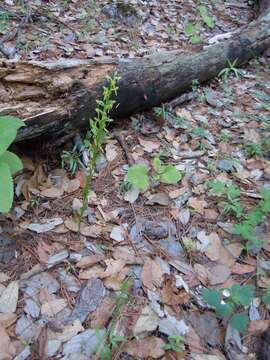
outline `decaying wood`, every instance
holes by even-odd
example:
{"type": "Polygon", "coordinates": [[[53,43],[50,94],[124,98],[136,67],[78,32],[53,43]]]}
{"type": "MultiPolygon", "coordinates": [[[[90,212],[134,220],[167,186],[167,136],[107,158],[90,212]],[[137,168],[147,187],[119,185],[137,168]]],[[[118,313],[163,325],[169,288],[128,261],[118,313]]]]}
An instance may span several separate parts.
{"type": "Polygon", "coordinates": [[[0,115],[9,114],[18,116],[25,120],[27,126],[21,129],[16,140],[23,140],[44,135],[66,134],[72,129],[85,126],[88,122],[89,117],[93,116],[96,108],[96,99],[101,96],[102,87],[105,83],[106,76],[116,72],[121,76],[117,100],[118,106],[114,109],[113,116],[120,118],[139,111],[145,110],[176,97],[190,88],[193,78],[203,83],[216,76],[223,68],[227,66],[228,60],[233,61],[237,59],[238,66],[244,64],[270,47],[270,0],[260,0],[260,16],[248,25],[235,32],[229,39],[215,45],[208,46],[195,53],[184,54],[177,51],[156,54],[145,58],[112,60],[104,61],[82,60],[70,60],[64,59],[56,61],[39,62],[35,61],[25,62],[0,59],[0,115]]]}

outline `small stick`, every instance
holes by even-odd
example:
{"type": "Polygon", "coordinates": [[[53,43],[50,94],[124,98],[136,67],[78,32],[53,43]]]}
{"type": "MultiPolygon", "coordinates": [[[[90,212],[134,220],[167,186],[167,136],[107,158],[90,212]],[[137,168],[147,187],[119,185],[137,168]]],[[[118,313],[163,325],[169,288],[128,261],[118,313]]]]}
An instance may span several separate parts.
{"type": "Polygon", "coordinates": [[[116,140],[118,141],[124,152],[129,165],[131,166],[135,164],[135,162],[134,160],[129,153],[129,151],[128,147],[121,134],[119,133],[115,133],[114,135],[116,140]]]}

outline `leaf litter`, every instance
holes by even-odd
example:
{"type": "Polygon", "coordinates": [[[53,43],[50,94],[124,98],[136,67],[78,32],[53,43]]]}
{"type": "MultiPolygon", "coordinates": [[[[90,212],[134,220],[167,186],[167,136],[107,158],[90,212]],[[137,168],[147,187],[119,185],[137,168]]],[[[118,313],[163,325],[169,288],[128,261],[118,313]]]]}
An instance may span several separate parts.
{"type": "MultiPolygon", "coordinates": [[[[74,178],[60,167],[60,160],[39,158],[39,162],[28,154],[24,160],[28,174],[18,180],[16,208],[10,219],[15,230],[16,248],[10,261],[4,264],[0,276],[0,346],[2,359],[21,359],[34,358],[37,345],[46,358],[93,358],[109,328],[113,324],[112,342],[115,336],[125,339],[118,349],[112,348],[115,358],[178,358],[199,360],[247,359],[260,358],[262,349],[269,338],[270,229],[269,216],[253,230],[264,240],[263,248],[247,251],[243,238],[235,234],[235,224],[239,223],[234,211],[235,200],[215,192],[219,187],[208,185],[215,181],[222,181],[228,188],[232,183],[240,189],[240,204],[248,214],[261,200],[260,188],[270,189],[269,114],[269,106],[266,94],[270,85],[267,57],[252,61],[241,78],[229,78],[227,82],[218,79],[207,85],[198,87],[186,102],[180,105],[166,104],[156,112],[166,111],[161,123],[155,111],[134,116],[130,122],[117,129],[123,138],[133,163],[144,164],[149,169],[157,154],[165,164],[174,164],[183,177],[175,186],[153,181],[141,191],[135,188],[124,189],[128,164],[125,151],[112,132],[106,141],[104,157],[99,162],[83,223],[79,234],[76,218],[81,203],[80,190],[85,180],[84,172],[78,168],[74,178]],[[202,290],[206,288],[229,291],[234,284],[251,284],[257,286],[252,301],[245,309],[250,319],[247,331],[244,335],[230,325],[227,318],[219,318],[202,296],[202,290]],[[165,347],[174,336],[183,337],[183,352],[165,347]],[[119,297],[123,296],[127,301],[115,316],[119,297]],[[127,279],[131,286],[123,293],[121,289],[127,279]],[[260,146],[264,147],[264,152],[252,155],[260,146]]],[[[29,58],[36,60],[62,56],[87,58],[104,57],[117,53],[123,57],[142,56],[156,50],[172,49],[184,45],[189,49],[188,37],[184,30],[184,18],[176,14],[188,14],[193,19],[198,16],[194,2],[182,4],[166,1],[141,2],[133,0],[125,15],[118,7],[118,2],[99,1],[96,8],[88,8],[84,1],[80,1],[80,11],[76,11],[74,0],[65,5],[62,1],[54,7],[52,2],[41,4],[46,8],[52,27],[45,26],[39,37],[28,31],[23,32],[23,41],[32,45],[29,53],[21,46],[18,52],[21,59],[29,58]],[[47,37],[46,46],[38,43],[43,36],[47,37]],[[83,37],[78,39],[78,31],[82,31],[83,37]],[[142,35],[146,37],[147,42],[142,42],[142,35]],[[84,30],[87,22],[90,29],[84,30]]],[[[219,28],[228,32],[241,22],[235,3],[207,3],[219,28]]],[[[209,28],[200,33],[203,40],[219,41],[217,31],[209,28]]],[[[253,11],[243,4],[242,22],[248,22],[253,11]]],[[[12,1],[3,1],[6,9],[17,11],[16,3],[12,1]]],[[[39,33],[41,29],[35,20],[29,27],[39,33]]],[[[14,17],[3,32],[18,21],[14,17]]],[[[34,11],[38,12],[37,1],[31,1],[34,11]]],[[[45,14],[38,20],[44,25],[45,14]]],[[[73,144],[67,143],[64,148],[71,149],[73,144]]]]}

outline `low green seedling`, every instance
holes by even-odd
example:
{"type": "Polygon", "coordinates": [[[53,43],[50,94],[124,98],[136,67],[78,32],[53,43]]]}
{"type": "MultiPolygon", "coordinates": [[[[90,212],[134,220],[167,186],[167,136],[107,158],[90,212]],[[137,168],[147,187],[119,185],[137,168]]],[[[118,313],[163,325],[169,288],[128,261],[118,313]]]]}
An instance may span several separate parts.
{"type": "Polygon", "coordinates": [[[79,150],[78,151],[77,146],[76,146],[70,151],[65,150],[62,152],[61,159],[62,160],[61,162],[62,168],[67,167],[69,172],[72,174],[70,175],[75,175],[75,174],[78,169],[79,165],[84,166],[81,160],[81,154],[79,150]]]}
{"type": "Polygon", "coordinates": [[[241,70],[236,67],[238,60],[239,59],[235,59],[235,60],[231,62],[228,58],[227,60],[228,66],[220,71],[218,75],[218,77],[222,77],[225,81],[227,81],[230,75],[234,75],[238,80],[239,78],[242,74],[241,70]]]}
{"type": "Polygon", "coordinates": [[[212,193],[216,195],[225,197],[226,199],[227,200],[223,202],[224,213],[226,214],[230,214],[235,215],[237,219],[241,219],[243,217],[244,213],[244,209],[241,204],[240,202],[240,198],[241,194],[240,189],[235,185],[231,183],[226,184],[218,180],[215,180],[208,183],[211,189],[212,193]]]}
{"type": "Polygon", "coordinates": [[[245,145],[245,149],[248,156],[250,157],[259,156],[259,157],[263,155],[263,149],[261,144],[253,143],[249,143],[245,145]]]}
{"type": "MultiPolygon", "coordinates": [[[[160,182],[167,184],[175,184],[182,179],[182,173],[178,170],[177,170],[175,166],[171,164],[163,164],[159,157],[155,157],[153,161],[153,168],[154,170],[153,179],[160,182]]],[[[130,167],[126,176],[126,181],[139,190],[144,191],[150,186],[150,181],[149,170],[147,166],[143,164],[137,164],[130,167]]]]}
{"type": "Polygon", "coordinates": [[[207,7],[206,7],[202,5],[200,6],[198,6],[198,10],[201,16],[204,23],[211,29],[213,29],[215,27],[215,23],[213,17],[209,15],[207,7]]]}
{"type": "Polygon", "coordinates": [[[164,346],[164,350],[171,350],[177,352],[181,352],[184,350],[184,346],[183,341],[184,343],[184,339],[182,336],[176,335],[172,335],[168,337],[168,341],[166,345],[164,346]]]}
{"type": "Polygon", "coordinates": [[[1,116],[0,119],[0,213],[5,213],[9,212],[12,206],[14,195],[14,189],[12,176],[23,168],[22,162],[17,155],[7,150],[12,143],[15,139],[17,134],[17,130],[24,125],[23,121],[15,117],[11,116],[1,116]]]}
{"type": "Polygon", "coordinates": [[[201,26],[200,22],[194,23],[189,22],[185,27],[185,32],[186,34],[189,38],[191,43],[195,45],[201,42],[201,36],[200,38],[199,33],[201,26]]]}
{"type": "Polygon", "coordinates": [[[218,291],[214,289],[204,289],[202,292],[202,296],[205,302],[214,309],[216,314],[218,318],[224,319],[228,319],[230,325],[241,333],[245,333],[246,332],[249,321],[248,315],[246,313],[243,308],[247,307],[251,304],[254,294],[254,287],[251,285],[243,285],[235,284],[230,288],[222,289],[218,291]]]}
{"type": "Polygon", "coordinates": [[[247,241],[245,247],[247,251],[253,250],[255,249],[260,250],[264,243],[262,239],[257,237],[254,233],[255,227],[259,225],[270,212],[270,189],[262,189],[261,192],[262,199],[260,201],[257,207],[252,210],[251,212],[246,215],[245,220],[241,223],[234,226],[235,234],[240,236],[247,241]]]}

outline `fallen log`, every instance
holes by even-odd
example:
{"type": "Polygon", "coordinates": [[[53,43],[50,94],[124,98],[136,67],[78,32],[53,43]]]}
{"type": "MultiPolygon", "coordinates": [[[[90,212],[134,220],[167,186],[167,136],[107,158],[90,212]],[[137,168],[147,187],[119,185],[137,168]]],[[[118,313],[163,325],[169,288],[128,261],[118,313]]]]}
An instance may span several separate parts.
{"type": "Polygon", "coordinates": [[[112,116],[121,118],[136,112],[142,111],[172,99],[190,88],[192,80],[196,79],[201,83],[209,80],[217,75],[228,63],[228,59],[232,62],[237,58],[237,64],[241,66],[270,47],[270,0],[260,0],[259,5],[258,17],[254,21],[231,34],[229,39],[217,44],[205,47],[195,53],[184,54],[177,51],[156,54],[148,57],[131,59],[113,59],[104,61],[90,60],[62,59],[55,61],[32,61],[26,62],[0,59],[0,115],[15,115],[23,119],[27,126],[21,129],[18,134],[17,141],[48,135],[65,135],[75,128],[83,127],[94,114],[96,106],[96,99],[101,96],[102,88],[106,81],[106,76],[116,72],[121,77],[117,99],[118,106],[114,110],[112,116]]]}

